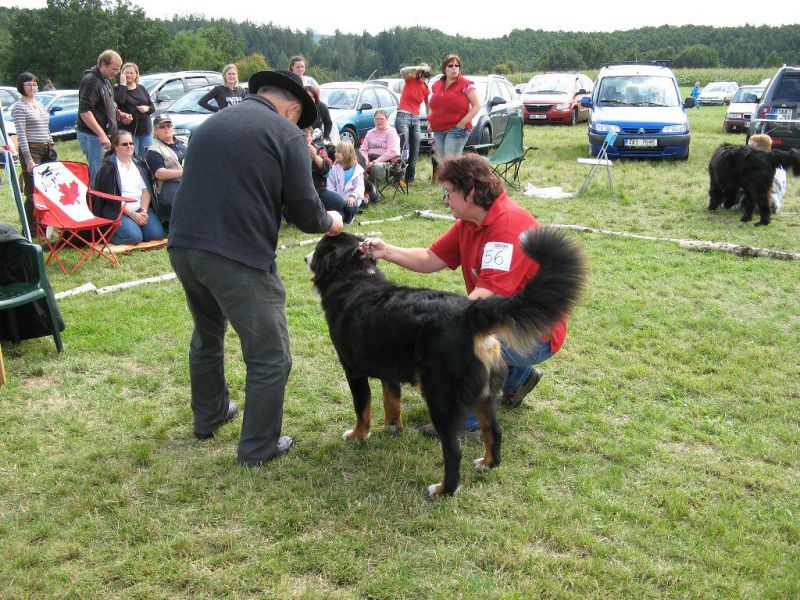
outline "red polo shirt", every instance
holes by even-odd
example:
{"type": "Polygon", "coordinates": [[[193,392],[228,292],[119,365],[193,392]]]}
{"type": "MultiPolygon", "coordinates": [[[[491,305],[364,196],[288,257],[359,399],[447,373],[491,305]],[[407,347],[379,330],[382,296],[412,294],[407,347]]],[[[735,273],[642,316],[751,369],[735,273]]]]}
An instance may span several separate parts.
{"type": "Polygon", "coordinates": [[[410,76],[406,78],[403,90],[401,94],[398,110],[406,111],[414,116],[419,116],[421,104],[425,101],[429,92],[428,86],[424,80],[419,80],[414,76],[410,76]]]}
{"type": "MultiPolygon", "coordinates": [[[[519,237],[522,232],[532,227],[539,227],[538,223],[528,211],[514,202],[503,192],[493,203],[480,226],[460,219],[428,248],[453,270],[461,266],[468,295],[477,287],[485,288],[498,295],[507,297],[519,292],[538,271],[540,265],[524,253],[519,244],[519,237]]],[[[565,315],[553,328],[549,337],[543,337],[542,341],[549,341],[553,354],[560,349],[565,339],[567,327],[565,315]]]]}

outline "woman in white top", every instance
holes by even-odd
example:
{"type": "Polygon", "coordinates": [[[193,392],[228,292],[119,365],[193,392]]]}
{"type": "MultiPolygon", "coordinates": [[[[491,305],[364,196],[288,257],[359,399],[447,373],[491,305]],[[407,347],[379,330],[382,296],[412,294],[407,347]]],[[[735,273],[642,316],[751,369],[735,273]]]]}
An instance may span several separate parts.
{"type": "MultiPolygon", "coordinates": [[[[120,129],[111,140],[111,147],[97,172],[94,188],[102,192],[133,199],[135,201],[124,203],[121,224],[110,241],[115,244],[137,244],[141,242],[164,239],[164,230],[157,216],[156,197],[153,189],[151,176],[146,164],[134,156],[134,142],[130,132],[120,129]]],[[[119,213],[120,202],[95,198],[93,202],[92,209],[95,214],[105,218],[114,219],[119,213]]]]}
{"type": "Polygon", "coordinates": [[[25,209],[30,231],[35,232],[35,226],[33,216],[33,193],[32,170],[37,165],[52,159],[54,155],[54,143],[49,131],[49,116],[43,105],[34,98],[38,90],[38,80],[32,73],[24,72],[17,78],[17,89],[23,96],[12,106],[12,115],[17,133],[17,137],[23,170],[23,184],[25,199],[25,209]]]}

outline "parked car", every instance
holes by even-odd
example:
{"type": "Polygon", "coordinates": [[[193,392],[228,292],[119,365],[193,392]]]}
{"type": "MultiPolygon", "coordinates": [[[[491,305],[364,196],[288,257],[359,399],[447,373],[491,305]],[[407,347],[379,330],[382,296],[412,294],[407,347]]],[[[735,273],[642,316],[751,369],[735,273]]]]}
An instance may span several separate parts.
{"type": "Polygon", "coordinates": [[[7,86],[0,86],[0,104],[3,110],[9,107],[14,103],[21,98],[21,94],[17,90],[15,87],[7,86]]]}
{"type": "Polygon", "coordinates": [[[78,90],[54,90],[39,92],[36,96],[37,100],[43,104],[49,115],[49,130],[54,139],[70,139],[76,137],[76,125],[78,117],[78,90]]]}
{"type": "Polygon", "coordinates": [[[520,96],[524,109],[524,122],[529,123],[566,123],[574,125],[579,121],[588,121],[589,109],[581,106],[581,98],[591,95],[593,88],[593,83],[590,78],[580,73],[545,73],[536,75],[530,80],[520,96]]]}
{"type": "Polygon", "coordinates": [[[746,85],[738,88],[727,110],[723,125],[723,131],[727,133],[732,132],[746,132],[765,89],[763,86],[751,85],[746,85]]]}
{"type": "Polygon", "coordinates": [[[590,154],[596,157],[608,132],[613,131],[619,134],[613,146],[608,148],[608,157],[679,158],[688,158],[690,141],[689,124],[685,109],[695,106],[692,97],[681,103],[678,83],[671,69],[659,64],[641,65],[620,64],[604,66],[598,74],[592,96],[583,98],[582,104],[590,109],[588,133],[590,154]]]}
{"type": "Polygon", "coordinates": [[[785,66],[778,69],[764,92],[748,131],[748,138],[754,134],[768,134],[772,139],[773,147],[783,149],[800,148],[800,67],[785,66]]]}
{"type": "Polygon", "coordinates": [[[373,83],[382,85],[386,87],[396,94],[399,97],[404,87],[405,83],[405,79],[395,78],[385,78],[381,79],[372,79],[365,83],[373,83]]]}
{"type": "MultiPolygon", "coordinates": [[[[213,113],[205,108],[199,105],[199,101],[212,86],[208,86],[192,90],[175,101],[164,110],[156,114],[163,113],[168,114],[173,122],[174,130],[174,135],[181,137],[188,142],[196,129],[213,113]]],[[[213,98],[210,102],[214,106],[216,102],[213,98]]]]}
{"type": "Polygon", "coordinates": [[[739,86],[736,82],[711,82],[704,87],[701,91],[698,100],[701,105],[717,105],[730,104],[739,86]]]}
{"type": "Polygon", "coordinates": [[[180,71],[178,72],[170,72],[154,73],[142,75],[139,82],[148,92],[157,110],[165,108],[190,91],[197,88],[223,84],[222,73],[213,71],[180,71]]]}
{"type": "Polygon", "coordinates": [[[320,86],[320,98],[328,107],[334,127],[339,131],[340,139],[352,142],[356,148],[368,131],[374,127],[374,114],[377,109],[384,109],[390,117],[395,113],[399,102],[399,97],[383,85],[370,82],[366,83],[358,82],[330,82],[320,86]]]}

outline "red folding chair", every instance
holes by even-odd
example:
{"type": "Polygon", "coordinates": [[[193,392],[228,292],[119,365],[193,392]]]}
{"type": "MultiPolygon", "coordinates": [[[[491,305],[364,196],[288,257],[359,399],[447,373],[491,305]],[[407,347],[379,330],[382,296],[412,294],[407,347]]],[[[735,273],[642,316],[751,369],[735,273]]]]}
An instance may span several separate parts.
{"type": "Polygon", "coordinates": [[[120,224],[124,202],[130,202],[134,200],[89,189],[89,167],[83,163],[63,161],[46,163],[36,166],[33,171],[34,191],[34,213],[37,223],[37,233],[50,250],[46,263],[55,260],[64,274],[68,272],[61,259],[61,252],[68,247],[80,253],[80,258],[68,273],[73,273],[90,257],[102,256],[118,267],[119,261],[109,248],[110,241],[120,224]],[[113,220],[95,216],[90,209],[91,196],[120,201],[119,215],[113,220]],[[46,236],[49,227],[57,230],[57,237],[53,242],[46,236]]]}

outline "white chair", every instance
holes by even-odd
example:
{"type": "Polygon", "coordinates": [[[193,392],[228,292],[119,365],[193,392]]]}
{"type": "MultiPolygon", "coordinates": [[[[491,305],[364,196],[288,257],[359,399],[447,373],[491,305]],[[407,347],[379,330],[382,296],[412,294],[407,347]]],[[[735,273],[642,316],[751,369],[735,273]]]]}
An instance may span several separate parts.
{"type": "Polygon", "coordinates": [[[579,195],[587,189],[595,175],[598,168],[602,166],[606,167],[609,183],[613,193],[614,189],[613,170],[612,172],[613,163],[608,157],[607,151],[608,147],[613,145],[617,137],[617,133],[609,130],[596,158],[577,158],[578,163],[592,165],[590,171],[578,192],[579,195]]]}

